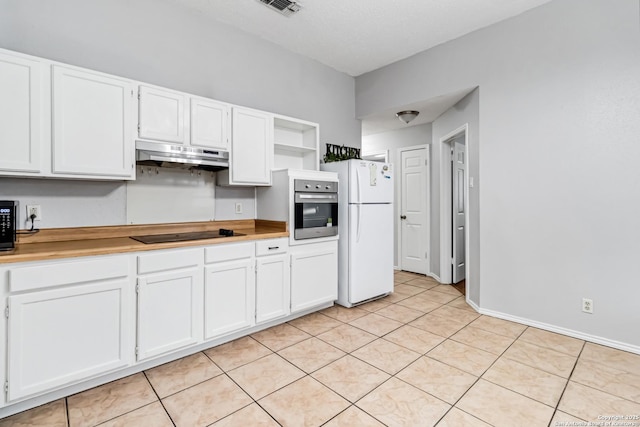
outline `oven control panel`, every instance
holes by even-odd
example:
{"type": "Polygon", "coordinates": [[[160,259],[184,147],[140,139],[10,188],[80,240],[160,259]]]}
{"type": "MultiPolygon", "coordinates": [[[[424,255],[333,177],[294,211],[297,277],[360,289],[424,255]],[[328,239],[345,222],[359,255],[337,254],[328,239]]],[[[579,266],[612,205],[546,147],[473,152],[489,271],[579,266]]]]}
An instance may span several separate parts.
{"type": "Polygon", "coordinates": [[[298,180],[296,179],[294,182],[294,192],[309,192],[332,193],[338,193],[338,183],[331,181],[298,180]]]}

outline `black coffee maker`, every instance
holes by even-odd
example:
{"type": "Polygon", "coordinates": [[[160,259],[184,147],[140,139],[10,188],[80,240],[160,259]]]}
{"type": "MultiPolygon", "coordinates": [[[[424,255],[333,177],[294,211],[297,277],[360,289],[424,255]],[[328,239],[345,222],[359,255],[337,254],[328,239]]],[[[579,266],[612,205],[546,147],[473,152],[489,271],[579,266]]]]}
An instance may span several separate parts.
{"type": "Polygon", "coordinates": [[[0,201],[0,251],[10,251],[15,249],[17,225],[17,215],[18,203],[14,201],[0,201]]]}

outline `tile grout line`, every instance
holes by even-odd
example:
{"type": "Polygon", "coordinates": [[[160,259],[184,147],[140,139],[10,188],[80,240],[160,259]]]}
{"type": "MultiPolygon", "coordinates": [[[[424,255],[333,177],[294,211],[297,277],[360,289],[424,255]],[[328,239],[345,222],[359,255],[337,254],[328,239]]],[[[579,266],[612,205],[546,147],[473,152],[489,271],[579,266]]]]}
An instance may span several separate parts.
{"type": "MultiPolygon", "coordinates": [[[[345,356],[350,356],[364,363],[385,374],[389,375],[389,378],[388,378],[379,384],[374,387],[357,400],[352,402],[347,398],[341,394],[337,391],[333,389],[328,385],[317,379],[316,380],[332,391],[340,396],[346,400],[350,403],[349,407],[353,406],[371,417],[384,425],[384,423],[374,416],[358,406],[357,407],[357,403],[389,381],[394,378],[412,387],[433,397],[438,400],[448,404],[448,403],[439,398],[428,393],[411,384],[408,383],[395,376],[400,372],[420,358],[426,355],[426,353],[420,353],[403,346],[396,344],[397,345],[401,347],[410,351],[414,352],[419,355],[418,357],[402,369],[394,374],[391,374],[383,370],[367,361],[360,358],[353,354],[356,351],[376,341],[381,339],[394,345],[395,343],[386,340],[384,337],[397,330],[404,326],[408,326],[408,322],[403,322],[397,321],[404,324],[388,332],[381,336],[378,336],[376,334],[372,334],[376,336],[374,340],[355,349],[347,353],[336,361],[347,357],[345,356]]],[[[371,334],[371,333],[354,325],[350,325],[349,323],[344,323],[354,327],[363,331],[371,334]]],[[[377,311],[381,310],[387,307],[386,306],[372,312],[368,312],[368,314],[377,313],[377,311]]],[[[348,409],[347,407],[345,410],[335,415],[332,419],[337,417],[341,413],[348,409]]],[[[417,318],[423,317],[425,313],[422,315],[417,318]]],[[[389,306],[391,305],[396,303],[390,303],[389,306]]],[[[449,408],[445,414],[449,411],[449,408]]],[[[380,316],[387,317],[382,315],[380,316]]],[[[440,305],[443,306],[444,304],[440,305]]],[[[440,345],[441,343],[437,344],[440,345]]]]}
{"type": "Polygon", "coordinates": [[[165,406],[164,403],[160,397],[152,382],[150,381],[146,371],[142,371],[142,372],[153,391],[166,414],[169,418],[174,427],[176,426],[176,422],[173,419],[171,415],[165,406]]]}
{"type": "Polygon", "coordinates": [[[557,411],[558,411],[559,405],[570,382],[576,367],[579,359],[582,354],[583,351],[586,346],[587,341],[584,341],[581,349],[579,353],[576,358],[576,360],[570,374],[567,379],[567,381],[562,391],[554,409],[554,412],[552,417],[549,422],[548,426],[550,426],[553,419],[553,415],[554,417],[557,411]]]}
{"type": "MultiPolygon", "coordinates": [[[[476,379],[467,389],[455,402],[451,407],[442,417],[438,422],[440,422],[446,415],[446,414],[450,412],[452,408],[456,408],[461,411],[468,414],[473,417],[480,420],[485,423],[490,425],[492,426],[494,425],[474,415],[467,412],[456,406],[469,391],[474,386],[481,380],[479,379],[483,379],[483,375],[490,370],[493,366],[502,356],[516,341],[524,332],[528,327],[523,330],[503,352],[491,363],[488,368],[484,370],[480,376],[476,377],[476,379]]],[[[466,372],[461,369],[454,366],[450,365],[447,363],[433,358],[425,354],[425,356],[442,363],[446,365],[464,372],[466,372]]],[[[515,391],[508,389],[504,387],[500,386],[501,387],[511,391],[515,393],[515,391]]],[[[451,339],[450,337],[446,338],[444,342],[451,339]]],[[[469,327],[468,323],[465,327],[469,327]]],[[[456,343],[458,341],[452,340],[456,343]]],[[[470,322],[471,323],[474,321],[470,322]]],[[[469,346],[472,347],[474,346],[469,346]]]]}
{"type": "Polygon", "coordinates": [[[70,422],[70,417],[69,410],[68,399],[66,396],[64,399],[66,417],[67,423],[67,427],[71,427],[70,422]]]}

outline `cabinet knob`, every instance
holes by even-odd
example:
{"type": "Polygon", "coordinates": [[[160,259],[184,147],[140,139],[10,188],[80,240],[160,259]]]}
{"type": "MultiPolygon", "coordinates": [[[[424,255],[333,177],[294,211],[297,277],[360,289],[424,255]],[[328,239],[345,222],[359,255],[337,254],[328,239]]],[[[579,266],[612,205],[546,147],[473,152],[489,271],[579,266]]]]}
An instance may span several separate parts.
{"type": "Polygon", "coordinates": [[[401,215],[400,218],[401,220],[405,220],[407,218],[406,215],[401,215]]]}
{"type": "Polygon", "coordinates": [[[306,183],[305,188],[307,188],[307,189],[311,187],[308,183],[307,185],[306,183]]]}

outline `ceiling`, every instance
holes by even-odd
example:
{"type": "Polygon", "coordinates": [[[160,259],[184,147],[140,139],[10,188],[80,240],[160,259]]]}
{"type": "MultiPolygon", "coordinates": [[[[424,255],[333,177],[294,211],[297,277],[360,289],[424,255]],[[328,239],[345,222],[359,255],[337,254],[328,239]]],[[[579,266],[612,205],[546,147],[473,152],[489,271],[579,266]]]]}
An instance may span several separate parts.
{"type": "Polygon", "coordinates": [[[400,108],[396,108],[379,112],[362,118],[362,136],[366,136],[375,134],[433,122],[439,116],[453,106],[470,92],[474,90],[474,87],[465,89],[419,102],[404,105],[400,108]],[[418,116],[408,124],[403,123],[397,118],[396,113],[403,110],[414,110],[419,112],[418,116]]]}
{"type": "MultiPolygon", "coordinates": [[[[297,0],[302,10],[287,18],[256,0],[170,0],[203,14],[210,19],[230,25],[279,45],[290,51],[303,55],[352,76],[360,75],[408,57],[442,43],[516,15],[550,1],[546,0],[403,0],[399,1],[381,0],[297,0]]],[[[413,126],[432,121],[462,98],[469,90],[459,92],[418,103],[399,107],[396,111],[388,111],[363,118],[363,136],[408,126],[394,117],[397,111],[416,108],[421,114],[409,125],[413,126]]]]}
{"type": "Polygon", "coordinates": [[[314,59],[339,71],[355,76],[374,70],[455,38],[505,19],[546,3],[551,0],[403,0],[399,1],[381,0],[297,0],[301,7],[301,11],[287,18],[256,0],[171,0],[187,7],[195,9],[214,20],[222,22],[263,38],[292,51],[314,59]]]}

